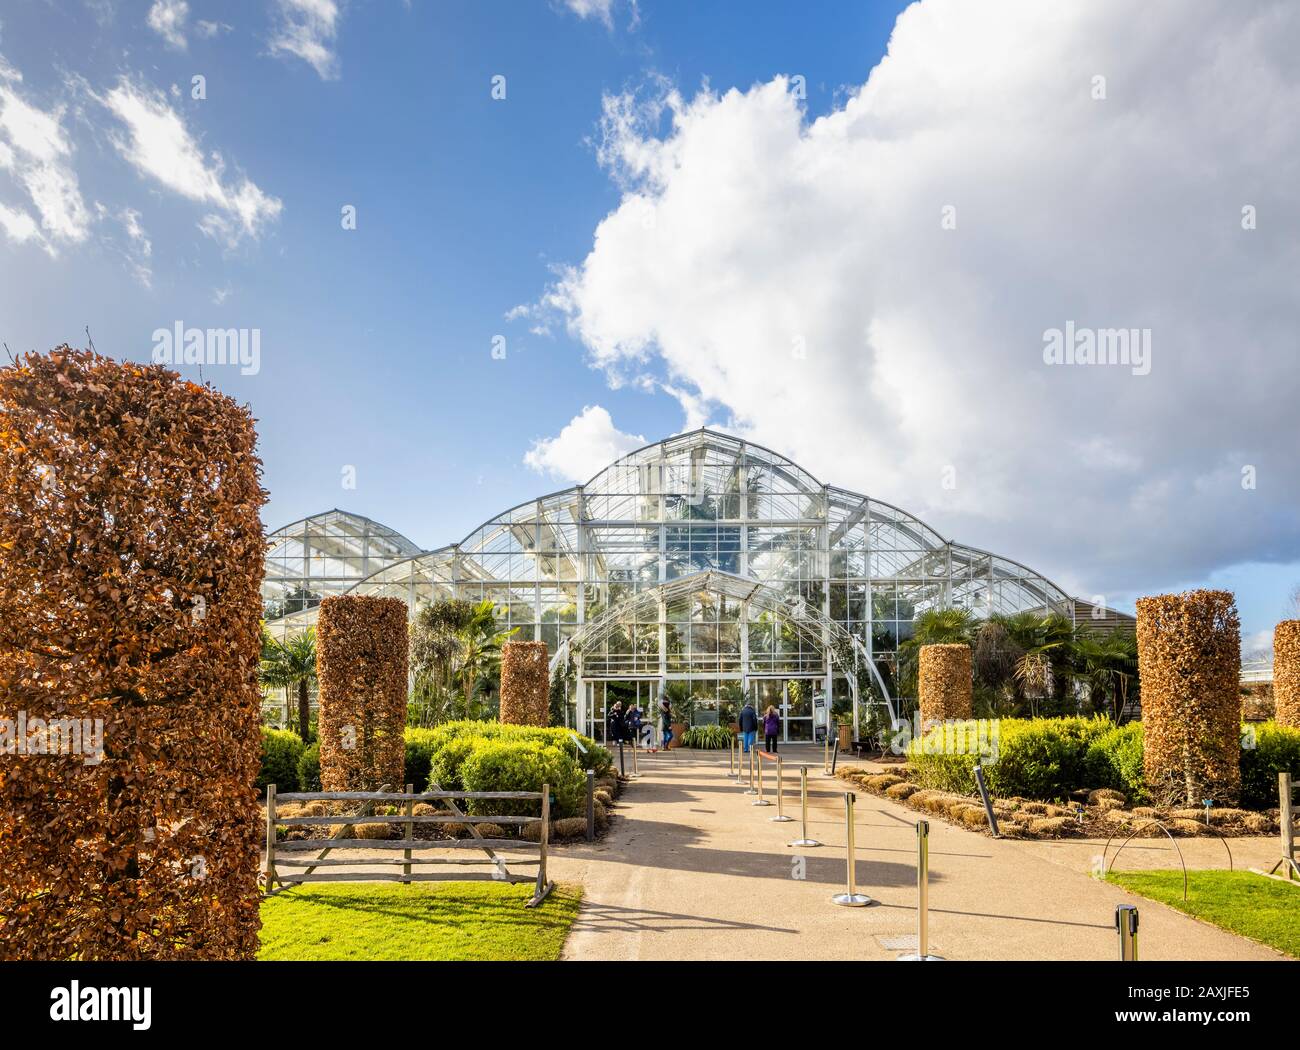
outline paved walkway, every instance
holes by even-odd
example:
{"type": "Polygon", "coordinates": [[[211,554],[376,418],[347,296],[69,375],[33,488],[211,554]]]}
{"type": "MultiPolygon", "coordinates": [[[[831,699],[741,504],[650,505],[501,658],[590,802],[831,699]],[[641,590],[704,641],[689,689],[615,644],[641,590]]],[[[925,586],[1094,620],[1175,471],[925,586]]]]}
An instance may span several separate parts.
{"type": "MultiPolygon", "coordinates": [[[[857,888],[880,902],[868,908],[837,908],[828,898],[845,887],[844,783],[821,776],[820,750],[786,744],[788,814],[797,817],[797,765],[810,764],[810,834],[824,846],[796,851],[786,844],[798,836],[799,823],[772,823],[775,807],[759,808],[727,776],[726,753],[642,755],[641,778],[627,788],[610,832],[601,843],[558,848],[552,856],[552,878],[584,884],[584,904],[565,950],[565,958],[587,960],[891,959],[915,944],[915,811],[860,791],[856,799],[857,888]]],[[[1117,949],[1112,925],[1115,904],[1132,901],[1141,907],[1140,953],[1144,959],[1279,959],[1277,952],[1090,878],[1087,873],[1099,845],[1000,841],[933,819],[930,826],[930,951],[952,959],[1113,959],[1117,949]]],[[[1122,867],[1162,866],[1127,856],[1122,867]]],[[[1216,864],[1208,852],[1200,863],[1216,864]]]]}

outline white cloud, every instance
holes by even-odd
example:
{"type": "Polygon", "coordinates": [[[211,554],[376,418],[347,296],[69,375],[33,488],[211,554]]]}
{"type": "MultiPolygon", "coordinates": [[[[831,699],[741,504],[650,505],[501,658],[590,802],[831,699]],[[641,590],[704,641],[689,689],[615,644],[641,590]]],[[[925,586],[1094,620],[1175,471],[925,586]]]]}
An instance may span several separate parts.
{"type": "Polygon", "coordinates": [[[922,0],[900,15],[886,56],[846,103],[811,121],[782,78],[741,91],[608,100],[600,157],[626,195],[595,230],[591,252],[542,296],[615,383],[655,368],[698,420],[710,404],[756,441],[787,452],[831,482],[857,487],[922,514],[948,535],[1022,559],[1082,593],[1125,591],[1198,576],[1238,560],[1291,558],[1300,544],[1293,408],[1300,398],[1294,240],[1286,223],[1299,209],[1300,8],[1277,0],[1240,9],[1202,0],[1155,0],[1137,16],[1118,0],[1083,5],[922,0]],[[1145,377],[1119,367],[1045,366],[1043,332],[1073,319],[1079,326],[1152,328],[1153,368],[1145,377]],[[1242,206],[1258,207],[1259,229],[1242,229],[1242,206]],[[1243,488],[1241,469],[1256,467],[1257,488],[1243,488]],[[940,228],[946,205],[955,207],[956,229],[940,228]],[[1106,100],[1094,99],[1094,76],[1106,77],[1106,100]]]}
{"type": "Polygon", "coordinates": [[[33,240],[39,243],[43,242],[38,226],[30,214],[20,209],[13,209],[0,202],[0,227],[8,239],[19,245],[33,240]]]}
{"type": "Polygon", "coordinates": [[[271,54],[291,54],[310,64],[322,79],[336,79],[338,75],[338,60],[334,49],[341,9],[335,0],[275,0],[275,26],[270,42],[271,54]]]}
{"type": "Polygon", "coordinates": [[[186,0],[155,0],[148,12],[147,19],[148,26],[162,37],[169,47],[179,50],[185,50],[188,46],[185,33],[189,12],[189,6],[186,0]]]}
{"type": "Polygon", "coordinates": [[[30,212],[8,208],[2,223],[7,237],[19,243],[35,241],[53,255],[59,243],[75,244],[85,240],[89,233],[91,217],[83,199],[72,163],[73,147],[62,125],[63,106],[44,111],[20,94],[21,75],[0,58],[0,166],[26,193],[40,218],[40,230],[34,230],[30,212]]]}
{"type": "Polygon", "coordinates": [[[581,19],[595,18],[608,26],[612,26],[612,12],[613,0],[563,0],[564,6],[581,19]]]}
{"type": "Polygon", "coordinates": [[[277,219],[282,209],[282,201],[265,193],[244,175],[227,182],[223,158],[215,152],[205,156],[180,114],[169,105],[164,94],[124,77],[113,90],[99,100],[126,126],[128,135],[113,135],[113,141],[125,158],[140,172],[190,200],[216,207],[199,222],[201,230],[230,247],[244,236],[257,237],[268,223],[277,219]]]}
{"type": "Polygon", "coordinates": [[[196,20],[194,28],[195,34],[202,38],[211,38],[226,32],[230,32],[233,27],[227,23],[205,20],[196,20]]]}
{"type": "Polygon", "coordinates": [[[647,444],[645,437],[624,433],[616,428],[608,411],[600,405],[588,405],[553,437],[536,440],[524,457],[524,463],[534,470],[566,482],[584,482],[618,458],[647,444]]]}

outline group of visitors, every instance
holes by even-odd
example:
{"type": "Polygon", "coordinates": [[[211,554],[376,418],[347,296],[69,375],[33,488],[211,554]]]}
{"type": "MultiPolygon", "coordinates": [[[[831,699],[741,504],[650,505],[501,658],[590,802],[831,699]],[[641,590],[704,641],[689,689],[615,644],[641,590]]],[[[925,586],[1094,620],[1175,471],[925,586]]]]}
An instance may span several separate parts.
{"type": "MultiPolygon", "coordinates": [[[[606,742],[614,744],[623,743],[633,743],[641,747],[648,747],[652,752],[658,750],[653,745],[653,722],[645,720],[644,714],[633,700],[624,712],[622,701],[617,701],[608,711],[606,717],[606,742]]],[[[659,699],[659,712],[663,749],[667,750],[673,735],[671,724],[671,705],[666,696],[661,695],[659,699]]]]}
{"type": "MultiPolygon", "coordinates": [[[[747,753],[756,746],[756,738],[760,720],[751,701],[746,701],[739,714],[738,723],[742,744],[743,752],[747,753]]],[[[769,705],[761,720],[765,738],[765,750],[775,754],[778,749],[778,741],[781,730],[781,718],[774,706],[769,705]]]]}
{"type": "MultiPolygon", "coordinates": [[[[609,709],[606,716],[606,743],[635,743],[652,751],[659,750],[653,746],[653,724],[645,720],[644,714],[633,700],[624,711],[622,701],[617,701],[609,709]]],[[[752,702],[746,701],[738,716],[739,730],[744,753],[754,749],[760,721],[752,702]]],[[[761,720],[765,741],[765,750],[773,753],[777,752],[781,726],[781,718],[775,707],[769,705],[761,720]]],[[[660,695],[658,706],[663,750],[667,750],[673,737],[670,702],[666,696],[660,695]]]]}

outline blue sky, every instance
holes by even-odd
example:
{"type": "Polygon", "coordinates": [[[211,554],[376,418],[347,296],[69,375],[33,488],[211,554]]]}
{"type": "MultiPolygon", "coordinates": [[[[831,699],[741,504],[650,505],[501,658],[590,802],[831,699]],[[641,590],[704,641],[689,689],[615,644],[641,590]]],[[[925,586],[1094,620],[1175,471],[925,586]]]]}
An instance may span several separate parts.
{"type": "Polygon", "coordinates": [[[1237,589],[1248,635],[1270,629],[1300,576],[1293,428],[1263,424],[1296,397],[1294,296],[1267,278],[1295,260],[1296,135],[1260,100],[1294,100],[1296,21],[1269,3],[1250,27],[1197,3],[1203,25],[1161,2],[1131,25],[1120,5],[991,5],[974,17],[947,0],[925,0],[894,27],[903,4],[553,0],[549,2],[12,0],[0,12],[0,336],[14,352],[86,342],[115,357],[148,360],[158,327],[260,329],[261,370],[206,366],[202,377],[251,406],[259,421],[270,527],[334,505],[375,517],[430,548],[457,539],[491,514],[595,470],[602,454],[708,422],[788,452],[824,478],[918,511],[944,534],[1004,552],[1122,608],[1138,593],[1216,582],[1237,589]],[[1043,372],[1037,332],[1078,316],[1081,324],[1152,326],[1157,366],[1151,374],[1043,372]],[[1217,47],[1229,102],[1179,86],[1203,83],[1217,47]],[[953,200],[963,240],[939,241],[938,214],[953,200]],[[1160,439],[1185,412],[1201,421],[1191,442],[1160,439]],[[1253,150],[1230,138],[1242,111],[1261,129],[1253,150]],[[1244,242],[1236,221],[1243,201],[1259,205],[1260,224],[1244,242]],[[1088,98],[1097,74],[1109,76],[1106,99],[1088,98]],[[1245,465],[1259,470],[1257,489],[1237,484],[1245,465]],[[356,207],[356,230],[341,228],[343,206],[356,207]],[[1225,373],[1225,331],[1240,355],[1225,373]],[[794,342],[800,371],[780,379],[794,342]],[[1185,151],[1204,163],[1164,167],[1185,151]],[[1235,77],[1231,63],[1274,76],[1235,77]],[[1027,332],[1024,354],[1002,352],[1027,332]],[[938,484],[950,464],[960,486],[938,484]]]}

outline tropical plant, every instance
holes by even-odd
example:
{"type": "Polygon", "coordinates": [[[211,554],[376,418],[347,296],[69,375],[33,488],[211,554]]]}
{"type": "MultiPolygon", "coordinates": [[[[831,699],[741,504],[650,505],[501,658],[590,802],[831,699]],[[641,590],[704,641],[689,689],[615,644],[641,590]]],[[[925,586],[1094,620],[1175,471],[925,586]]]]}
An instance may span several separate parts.
{"type": "Polygon", "coordinates": [[[450,711],[449,691],[458,688],[465,718],[471,716],[476,687],[481,679],[494,673],[498,668],[502,643],[517,634],[519,627],[501,630],[497,627],[493,602],[489,598],[476,603],[460,599],[443,599],[420,607],[411,630],[411,668],[416,684],[431,701],[429,706],[450,711]]]}
{"type": "Polygon", "coordinates": [[[288,693],[296,689],[298,705],[297,730],[304,743],[310,742],[310,685],[317,680],[315,628],[309,629],[282,642],[273,638],[267,631],[263,630],[262,657],[259,673],[259,683],[269,687],[282,687],[286,689],[286,727],[291,720],[288,693]]]}
{"type": "Polygon", "coordinates": [[[1072,645],[1076,677],[1086,685],[1095,710],[1109,715],[1117,724],[1128,701],[1131,689],[1137,677],[1137,646],[1135,632],[1123,630],[1104,632],[1082,629],[1076,631],[1072,645]]]}
{"type": "Polygon", "coordinates": [[[717,725],[702,725],[689,727],[683,735],[683,746],[700,749],[718,750],[726,748],[730,745],[733,735],[729,728],[717,725]]]}

